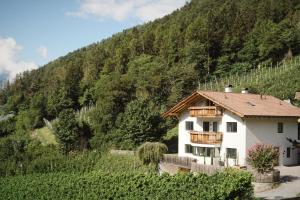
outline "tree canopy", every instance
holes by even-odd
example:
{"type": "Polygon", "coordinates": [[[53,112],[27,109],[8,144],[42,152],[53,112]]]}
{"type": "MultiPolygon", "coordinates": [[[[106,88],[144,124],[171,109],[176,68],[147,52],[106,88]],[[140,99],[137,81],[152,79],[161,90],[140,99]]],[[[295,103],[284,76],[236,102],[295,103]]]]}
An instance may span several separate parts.
{"type": "MultiPolygon", "coordinates": [[[[135,107],[136,99],[144,99],[152,102],[151,107],[157,112],[162,112],[179,100],[196,89],[199,83],[233,73],[254,69],[262,64],[279,62],[300,52],[300,4],[298,0],[240,0],[236,1],[228,0],[221,1],[213,0],[193,0],[180,9],[160,19],[128,29],[116,34],[109,38],[79,49],[55,60],[38,69],[17,75],[14,82],[5,84],[0,90],[0,113],[16,112],[17,125],[23,129],[29,130],[41,126],[43,117],[51,120],[59,117],[61,111],[67,109],[77,110],[84,106],[96,105],[96,109],[90,113],[90,124],[95,141],[97,137],[101,145],[107,140],[111,140],[118,131],[120,126],[129,131],[134,129],[134,125],[116,122],[129,114],[128,119],[136,117],[143,117],[148,115],[135,107]]],[[[159,123],[152,125],[153,130],[159,130],[159,123]]],[[[295,86],[295,90],[300,90],[300,86],[295,86]]],[[[167,121],[168,126],[175,125],[167,121]]],[[[142,119],[149,120],[147,117],[142,119]]]]}

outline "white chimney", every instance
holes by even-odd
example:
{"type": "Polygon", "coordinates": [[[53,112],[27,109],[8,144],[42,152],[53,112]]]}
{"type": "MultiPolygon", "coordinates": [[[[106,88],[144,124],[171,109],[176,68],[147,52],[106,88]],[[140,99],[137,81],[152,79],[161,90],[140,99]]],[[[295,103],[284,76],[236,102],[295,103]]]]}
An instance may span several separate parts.
{"type": "Polygon", "coordinates": [[[233,86],[231,85],[229,85],[225,87],[225,92],[227,93],[231,93],[232,91],[233,86]]]}
{"type": "Polygon", "coordinates": [[[248,88],[243,88],[241,92],[243,94],[248,94],[249,92],[248,88]]]}

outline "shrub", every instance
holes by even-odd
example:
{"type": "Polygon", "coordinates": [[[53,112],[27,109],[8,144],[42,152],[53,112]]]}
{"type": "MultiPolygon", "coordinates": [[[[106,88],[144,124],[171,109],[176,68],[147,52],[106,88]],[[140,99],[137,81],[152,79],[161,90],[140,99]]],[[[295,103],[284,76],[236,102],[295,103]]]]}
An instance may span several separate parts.
{"type": "Polygon", "coordinates": [[[164,153],[166,153],[168,149],[166,145],[162,143],[156,142],[155,143],[151,142],[147,142],[143,144],[137,149],[137,154],[139,159],[145,164],[157,164],[162,157],[164,153]]]}
{"type": "Polygon", "coordinates": [[[0,123],[0,137],[2,137],[12,134],[15,130],[15,120],[12,116],[11,118],[5,120],[1,120],[0,123]]]}
{"type": "Polygon", "coordinates": [[[273,168],[278,162],[279,151],[275,147],[271,145],[262,144],[259,144],[255,145],[248,150],[248,155],[247,160],[258,172],[263,173],[273,170],[273,168]]]}

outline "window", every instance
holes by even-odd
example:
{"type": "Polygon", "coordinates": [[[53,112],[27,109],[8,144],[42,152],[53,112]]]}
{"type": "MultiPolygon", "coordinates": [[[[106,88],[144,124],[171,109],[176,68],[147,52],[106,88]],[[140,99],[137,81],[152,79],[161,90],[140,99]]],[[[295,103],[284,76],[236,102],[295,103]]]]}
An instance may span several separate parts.
{"type": "Polygon", "coordinates": [[[206,157],[210,157],[212,154],[212,148],[206,148],[206,157]]]}
{"type": "Polygon", "coordinates": [[[237,149],[233,148],[226,148],[226,154],[227,158],[231,158],[236,159],[237,157],[237,149]]]}
{"type": "Polygon", "coordinates": [[[277,127],[277,133],[283,133],[283,123],[282,122],[278,122],[277,127]]]}
{"type": "Polygon", "coordinates": [[[300,123],[298,123],[298,140],[300,140],[300,123]]]}
{"type": "Polygon", "coordinates": [[[190,147],[192,148],[192,152],[190,152],[194,155],[196,155],[197,152],[195,151],[197,150],[195,146],[190,147]]]}
{"type": "Polygon", "coordinates": [[[237,132],[237,122],[227,122],[227,132],[237,132]]]}
{"type": "Polygon", "coordinates": [[[209,122],[203,122],[203,131],[205,132],[209,132],[209,122]]]}
{"type": "Polygon", "coordinates": [[[203,147],[193,147],[195,148],[195,152],[194,155],[200,156],[204,156],[205,150],[205,148],[203,147]]]}
{"type": "Polygon", "coordinates": [[[256,105],[250,102],[246,102],[247,104],[251,106],[255,106],[256,105]]]}
{"type": "Polygon", "coordinates": [[[186,121],[185,126],[186,124],[186,130],[194,130],[193,123],[192,121],[186,121]]]}
{"type": "Polygon", "coordinates": [[[192,153],[193,155],[200,156],[210,157],[214,155],[214,148],[201,147],[197,147],[189,145],[186,145],[186,153],[192,153]]]}
{"type": "Polygon", "coordinates": [[[205,148],[203,147],[199,147],[199,156],[204,156],[205,154],[205,148]]]}
{"type": "Polygon", "coordinates": [[[287,149],[287,158],[290,158],[291,150],[291,148],[289,146],[287,149]]]}
{"type": "Polygon", "coordinates": [[[213,156],[214,152],[213,154],[213,148],[203,147],[201,147],[200,157],[201,156],[209,157],[213,156]]]}
{"type": "Polygon", "coordinates": [[[213,132],[218,132],[218,123],[217,122],[213,122],[213,132]]]}
{"type": "Polygon", "coordinates": [[[214,157],[220,157],[220,148],[214,148],[214,157]]]}
{"type": "Polygon", "coordinates": [[[190,144],[186,144],[185,147],[185,153],[192,153],[192,146],[190,144]]]}

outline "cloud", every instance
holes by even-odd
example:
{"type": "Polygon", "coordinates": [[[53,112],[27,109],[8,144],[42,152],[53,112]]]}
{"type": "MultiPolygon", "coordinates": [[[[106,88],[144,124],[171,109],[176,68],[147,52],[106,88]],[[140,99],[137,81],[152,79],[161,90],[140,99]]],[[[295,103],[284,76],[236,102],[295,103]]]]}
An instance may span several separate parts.
{"type": "Polygon", "coordinates": [[[18,54],[23,48],[23,47],[17,44],[14,38],[8,37],[4,38],[0,36],[0,73],[3,74],[8,74],[10,80],[13,80],[18,73],[28,70],[35,69],[37,68],[37,65],[33,62],[29,62],[23,61],[18,58],[18,54]]]}
{"type": "Polygon", "coordinates": [[[38,48],[37,51],[40,56],[45,59],[49,58],[48,57],[48,49],[44,46],[42,46],[38,48]]]}
{"type": "Polygon", "coordinates": [[[112,19],[116,21],[123,21],[131,18],[135,18],[143,22],[147,22],[171,13],[173,11],[185,5],[188,0],[82,0],[79,7],[78,11],[72,12],[66,12],[66,16],[67,15],[75,16],[85,18],[93,17],[99,20],[112,19]]]}

